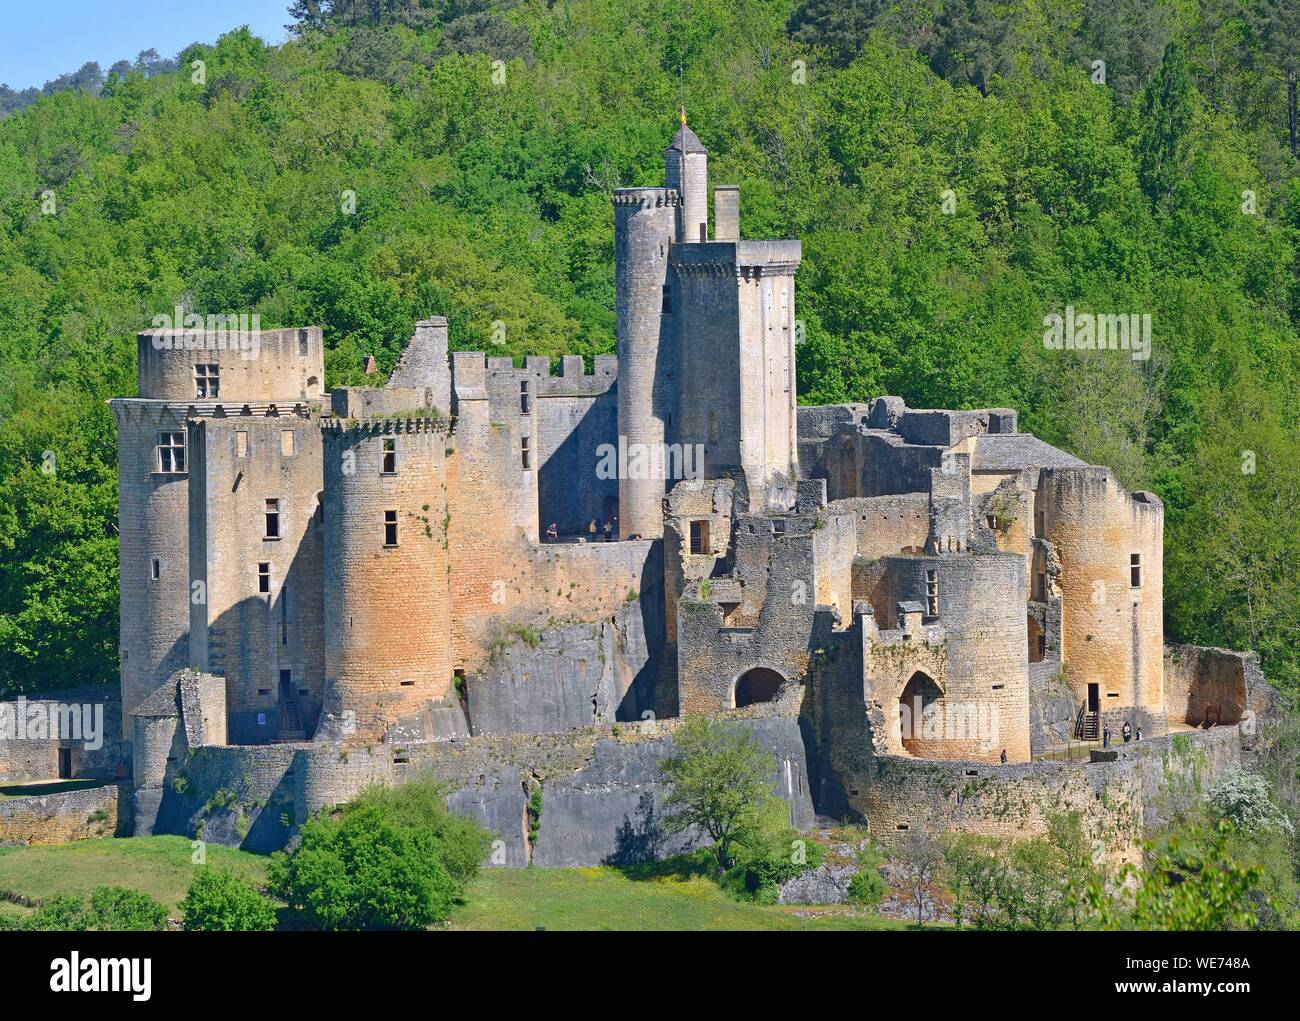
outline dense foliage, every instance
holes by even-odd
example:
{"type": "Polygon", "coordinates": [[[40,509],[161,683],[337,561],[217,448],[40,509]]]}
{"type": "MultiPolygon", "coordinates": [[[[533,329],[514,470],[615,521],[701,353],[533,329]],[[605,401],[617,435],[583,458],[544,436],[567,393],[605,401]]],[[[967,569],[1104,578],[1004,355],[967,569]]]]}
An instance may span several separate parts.
{"type": "Polygon", "coordinates": [[[393,930],[422,929],[444,921],[485,858],[490,836],[472,820],[447,813],[443,792],[434,784],[419,780],[408,787],[370,790],[333,815],[317,817],[302,825],[299,845],[290,853],[274,854],[269,872],[272,890],[312,928],[331,930],[393,930]]]}
{"type": "Polygon", "coordinates": [[[180,907],[185,929],[189,931],[269,931],[275,928],[277,918],[274,904],[259,893],[249,882],[225,870],[205,867],[191,885],[180,907]]]}
{"type": "Polygon", "coordinates": [[[178,305],[204,313],[258,312],[264,327],[318,322],[326,329],[328,383],[360,382],[367,353],[388,371],[417,317],[448,315],[454,348],[591,355],[613,350],[612,187],[658,182],[679,96],[711,154],[712,179],[742,185],[741,224],[746,235],[801,237],[799,398],[809,404],[899,393],[915,406],[1015,406],[1024,427],[1166,500],[1166,632],[1171,639],[1260,650],[1270,677],[1300,686],[1300,478],[1297,247],[1300,207],[1285,80],[1299,51],[1294,6],[1279,0],[1024,0],[1018,4],[802,0],[555,0],[299,0],[293,41],[272,49],[241,29],[179,55],[177,71],[120,70],[99,93],[65,87],[0,120],[0,690],[33,690],[116,678],[115,434],[105,398],[135,392],[134,333],[178,305]],[[1044,317],[1068,306],[1093,313],[1152,315],[1153,356],[1044,349],[1044,317]]]}
{"type": "Polygon", "coordinates": [[[88,897],[76,895],[62,895],[51,898],[26,917],[14,916],[0,918],[0,929],[31,931],[160,931],[166,929],[167,913],[164,907],[147,894],[127,888],[105,886],[94,889],[88,897]]]}

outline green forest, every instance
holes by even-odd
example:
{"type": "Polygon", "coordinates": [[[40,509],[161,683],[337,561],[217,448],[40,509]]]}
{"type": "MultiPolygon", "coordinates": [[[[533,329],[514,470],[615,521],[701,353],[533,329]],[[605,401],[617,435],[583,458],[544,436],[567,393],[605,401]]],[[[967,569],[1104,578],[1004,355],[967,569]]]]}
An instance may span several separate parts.
{"type": "Polygon", "coordinates": [[[389,371],[418,318],[447,315],[454,349],[591,356],[614,351],[612,189],[660,182],[679,103],[710,152],[711,180],[741,185],[741,230],[748,237],[798,237],[799,400],[810,405],[900,394],[914,407],[1017,407],[1022,428],[1116,473],[1127,487],[1156,491],[1166,504],[1164,592],[1167,640],[1260,650],[1266,674],[1283,689],[1300,691],[1300,174],[1296,156],[1294,78],[1300,56],[1300,5],[1291,0],[801,0],[299,0],[286,13],[290,42],[272,47],[237,26],[214,43],[191,46],[158,74],[122,63],[101,85],[55,89],[0,119],[0,694],[117,680],[116,432],[106,399],[136,393],[135,333],[178,305],[201,314],[258,313],[262,326],[322,325],[329,385],[364,382],[366,355],[389,371]],[[1065,311],[1152,316],[1152,356],[1045,349],[1044,318],[1065,311]]]}

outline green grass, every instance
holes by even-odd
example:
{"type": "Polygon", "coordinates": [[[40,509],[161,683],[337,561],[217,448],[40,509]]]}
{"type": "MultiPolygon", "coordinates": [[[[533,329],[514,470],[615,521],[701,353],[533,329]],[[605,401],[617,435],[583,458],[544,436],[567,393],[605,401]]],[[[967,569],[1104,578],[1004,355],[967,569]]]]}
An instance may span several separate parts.
{"type": "Polygon", "coordinates": [[[6,783],[0,786],[0,801],[57,793],[84,788],[90,788],[104,785],[106,781],[90,778],[84,778],[15,783],[6,783]]]}
{"type": "Polygon", "coordinates": [[[466,902],[453,912],[451,927],[455,930],[665,930],[712,930],[903,929],[906,925],[843,906],[763,906],[733,900],[708,878],[661,875],[640,880],[612,867],[575,868],[486,869],[467,893],[466,902]]]}
{"type": "MultiPolygon", "coordinates": [[[[191,840],[178,836],[156,836],[152,837],[87,839],[61,845],[0,848],[0,891],[17,893],[32,899],[45,899],[58,894],[85,894],[99,886],[121,886],[147,893],[164,905],[174,917],[178,917],[176,909],[201,866],[192,863],[191,840]]],[[[206,847],[206,864],[227,869],[260,885],[264,883],[268,858],[208,843],[206,847]]],[[[0,912],[25,912],[16,905],[0,902],[0,912]]]]}

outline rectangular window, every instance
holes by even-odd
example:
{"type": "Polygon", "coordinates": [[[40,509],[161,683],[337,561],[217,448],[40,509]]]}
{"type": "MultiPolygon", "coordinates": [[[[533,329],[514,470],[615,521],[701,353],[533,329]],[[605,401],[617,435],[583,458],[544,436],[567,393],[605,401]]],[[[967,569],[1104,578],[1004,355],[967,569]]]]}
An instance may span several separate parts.
{"type": "Polygon", "coordinates": [[[663,285],[662,290],[662,305],[661,310],[662,314],[672,314],[673,310],[672,305],[672,298],[670,285],[663,285]]]}
{"type": "Polygon", "coordinates": [[[531,466],[529,439],[528,435],[521,437],[521,453],[522,469],[529,470],[531,466]]]}
{"type": "Polygon", "coordinates": [[[292,456],[295,452],[295,435],[293,430],[281,430],[281,450],[282,456],[292,456]]]}
{"type": "Polygon", "coordinates": [[[217,398],[219,394],[219,366],[212,364],[197,364],[194,369],[195,377],[196,396],[200,398],[217,398]]]}
{"type": "Polygon", "coordinates": [[[710,523],[706,520],[690,521],[690,554],[695,555],[711,555],[710,530],[710,523]]]}
{"type": "Polygon", "coordinates": [[[520,381],[520,402],[521,414],[526,415],[530,413],[531,406],[528,380],[520,381]]]}
{"type": "Polygon", "coordinates": [[[386,510],[384,513],[384,545],[390,547],[394,547],[398,545],[398,533],[397,510],[386,510]]]}
{"type": "Polygon", "coordinates": [[[280,539],[280,501],[276,499],[266,499],[265,504],[265,539],[280,539]]]}
{"type": "Polygon", "coordinates": [[[258,573],[258,593],[270,593],[270,566],[269,562],[260,562],[257,569],[258,573]]]}
{"type": "Polygon", "coordinates": [[[159,434],[158,457],[158,469],[159,473],[182,474],[186,472],[185,444],[185,434],[181,432],[164,432],[159,434]]]}
{"type": "Polygon", "coordinates": [[[926,570],[926,577],[927,614],[931,617],[939,617],[939,587],[937,570],[926,570]]]}
{"type": "Polygon", "coordinates": [[[157,558],[153,558],[151,565],[151,574],[152,580],[156,581],[160,580],[160,560],[157,558]]]}
{"type": "Polygon", "coordinates": [[[307,356],[308,352],[308,332],[305,328],[298,331],[298,352],[300,357],[307,356]]]}
{"type": "Polygon", "coordinates": [[[396,438],[384,438],[382,441],[382,458],[381,473],[389,475],[396,474],[397,468],[396,438]]]}
{"type": "Polygon", "coordinates": [[[1132,588],[1140,588],[1142,585],[1141,563],[1140,554],[1135,553],[1130,555],[1130,583],[1132,588]]]}
{"type": "Polygon", "coordinates": [[[247,431],[237,431],[235,436],[236,442],[236,457],[241,458],[247,457],[248,453],[248,435],[247,431]]]}

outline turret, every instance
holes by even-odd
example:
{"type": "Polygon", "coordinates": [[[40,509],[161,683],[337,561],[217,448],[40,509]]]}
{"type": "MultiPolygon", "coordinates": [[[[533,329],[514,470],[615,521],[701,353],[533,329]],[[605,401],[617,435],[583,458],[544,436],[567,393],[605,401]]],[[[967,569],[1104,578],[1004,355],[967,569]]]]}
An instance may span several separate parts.
{"type": "Polygon", "coordinates": [[[676,237],[681,243],[695,243],[708,241],[707,191],[708,187],[707,151],[693,131],[687,126],[684,108],[679,112],[680,126],[665,154],[666,187],[678,193],[681,202],[676,237]]]}

